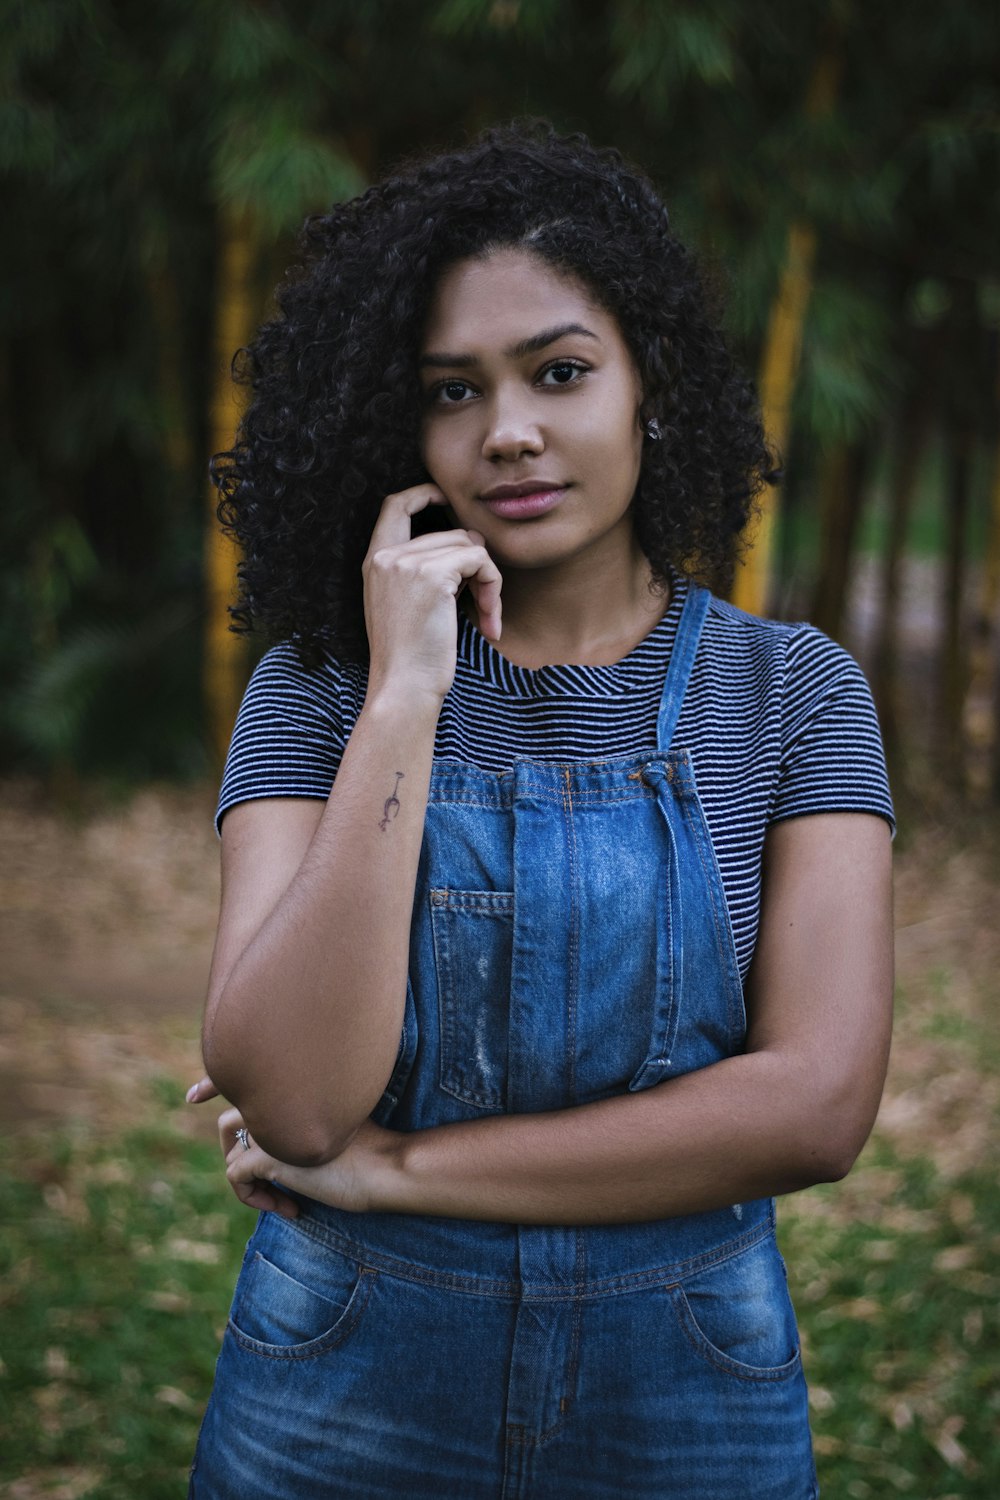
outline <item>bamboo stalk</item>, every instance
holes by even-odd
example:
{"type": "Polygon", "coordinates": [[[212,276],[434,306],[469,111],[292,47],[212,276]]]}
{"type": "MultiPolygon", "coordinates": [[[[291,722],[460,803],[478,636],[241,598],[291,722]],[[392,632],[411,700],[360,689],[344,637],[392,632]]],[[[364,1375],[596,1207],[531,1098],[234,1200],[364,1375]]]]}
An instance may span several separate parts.
{"type": "MultiPolygon", "coordinates": [[[[202,683],[205,721],[210,752],[218,765],[223,762],[245,682],[247,657],[242,639],[229,629],[228,608],[235,596],[238,556],[236,545],[221,531],[216,516],[217,493],[212,486],[205,538],[203,571],[206,609],[204,630],[202,683]]],[[[212,344],[212,378],[209,414],[209,434],[212,453],[231,448],[239,416],[236,390],[230,373],[233,353],[247,342],[253,330],[255,307],[253,284],[255,246],[250,217],[229,207],[220,211],[217,295],[212,344]]]]}
{"type": "MultiPolygon", "coordinates": [[[[816,228],[804,220],[795,220],[789,227],[783,265],[767,322],[758,384],[764,426],[769,442],[779,455],[788,451],[791,405],[800,358],[804,326],[812,289],[817,246],[816,228]]],[[[736,570],[730,599],[739,607],[753,614],[764,614],[768,604],[779,502],[777,489],[771,488],[760,498],[758,511],[744,530],[742,554],[736,570]]],[[[814,120],[832,112],[838,91],[842,60],[836,32],[831,31],[815,68],[804,107],[806,118],[814,120]]]]}

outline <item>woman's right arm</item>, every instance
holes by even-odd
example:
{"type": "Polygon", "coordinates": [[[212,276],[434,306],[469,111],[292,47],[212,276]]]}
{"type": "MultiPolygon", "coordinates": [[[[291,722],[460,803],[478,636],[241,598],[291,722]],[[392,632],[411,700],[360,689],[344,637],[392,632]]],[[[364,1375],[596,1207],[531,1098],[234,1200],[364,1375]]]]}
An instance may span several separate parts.
{"type": "Polygon", "coordinates": [[[339,1154],[378,1102],[395,1065],[405,1001],[411,916],[437,720],[455,671],[457,594],[467,582],[474,593],[485,630],[498,636],[500,575],[475,532],[451,531],[410,539],[410,516],[443,496],[426,484],[386,499],[365,564],[365,610],[371,653],[368,690],[327,803],[273,798],[239,804],[225,816],[222,837],[222,902],[205,1015],[203,1047],[207,1070],[221,1092],[238,1107],[252,1134],[272,1156],[301,1166],[318,1164],[339,1154]]]}

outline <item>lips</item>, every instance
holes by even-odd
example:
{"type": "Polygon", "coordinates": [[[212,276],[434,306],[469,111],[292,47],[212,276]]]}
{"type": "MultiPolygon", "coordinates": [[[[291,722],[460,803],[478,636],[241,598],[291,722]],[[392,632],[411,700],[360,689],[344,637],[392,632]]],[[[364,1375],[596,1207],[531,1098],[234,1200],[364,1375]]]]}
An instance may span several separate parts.
{"type": "Polygon", "coordinates": [[[524,482],[499,485],[483,493],[480,497],[482,503],[494,514],[502,518],[514,520],[525,519],[544,514],[558,504],[569,486],[554,484],[549,480],[538,479],[524,482]]]}

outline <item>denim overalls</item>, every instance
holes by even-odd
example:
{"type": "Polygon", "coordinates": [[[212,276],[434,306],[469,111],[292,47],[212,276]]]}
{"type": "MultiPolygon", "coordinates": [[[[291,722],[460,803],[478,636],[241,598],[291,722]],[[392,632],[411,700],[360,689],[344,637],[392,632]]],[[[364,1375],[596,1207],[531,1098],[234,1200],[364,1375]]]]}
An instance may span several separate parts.
{"type": "MultiPolygon", "coordinates": [[[[767,1199],[657,1222],[579,1228],[522,1226],[400,1215],[354,1215],[305,1201],[297,1222],[263,1214],[246,1250],[192,1474],[193,1500],[621,1500],[810,1500],[817,1494],[796,1328],[767,1199]]],[[[393,1128],[412,1130],[499,1113],[555,1110],[653,1086],[742,1050],[745,1026],[742,992],[722,884],[687,753],[671,743],[709,598],[693,586],[685,603],[661,698],[657,748],[639,756],[558,764],[519,760],[501,775],[445,759],[434,763],[415,898],[405,1025],[395,1071],[375,1117],[393,1128]]]]}

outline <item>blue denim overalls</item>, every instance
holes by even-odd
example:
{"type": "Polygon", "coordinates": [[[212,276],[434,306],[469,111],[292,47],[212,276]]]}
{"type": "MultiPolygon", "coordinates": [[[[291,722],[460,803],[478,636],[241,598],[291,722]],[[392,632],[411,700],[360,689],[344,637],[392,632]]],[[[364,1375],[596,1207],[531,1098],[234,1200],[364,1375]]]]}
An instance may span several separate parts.
{"type": "MultiPolygon", "coordinates": [[[[768,1199],[662,1221],[582,1228],[522,1226],[400,1215],[353,1215],[303,1200],[304,1215],[293,1223],[265,1213],[247,1247],[193,1470],[193,1500],[653,1500],[810,1500],[817,1494],[796,1329],[768,1199]]],[[[406,1131],[498,1113],[554,1110],[653,1086],[742,1050],[745,1026],[742,991],[719,872],[686,751],[670,746],[709,598],[692,587],[682,614],[661,701],[657,748],[639,756],[558,764],[520,760],[500,776],[451,760],[435,760],[415,899],[406,1019],[397,1065],[375,1118],[406,1131]]]]}

